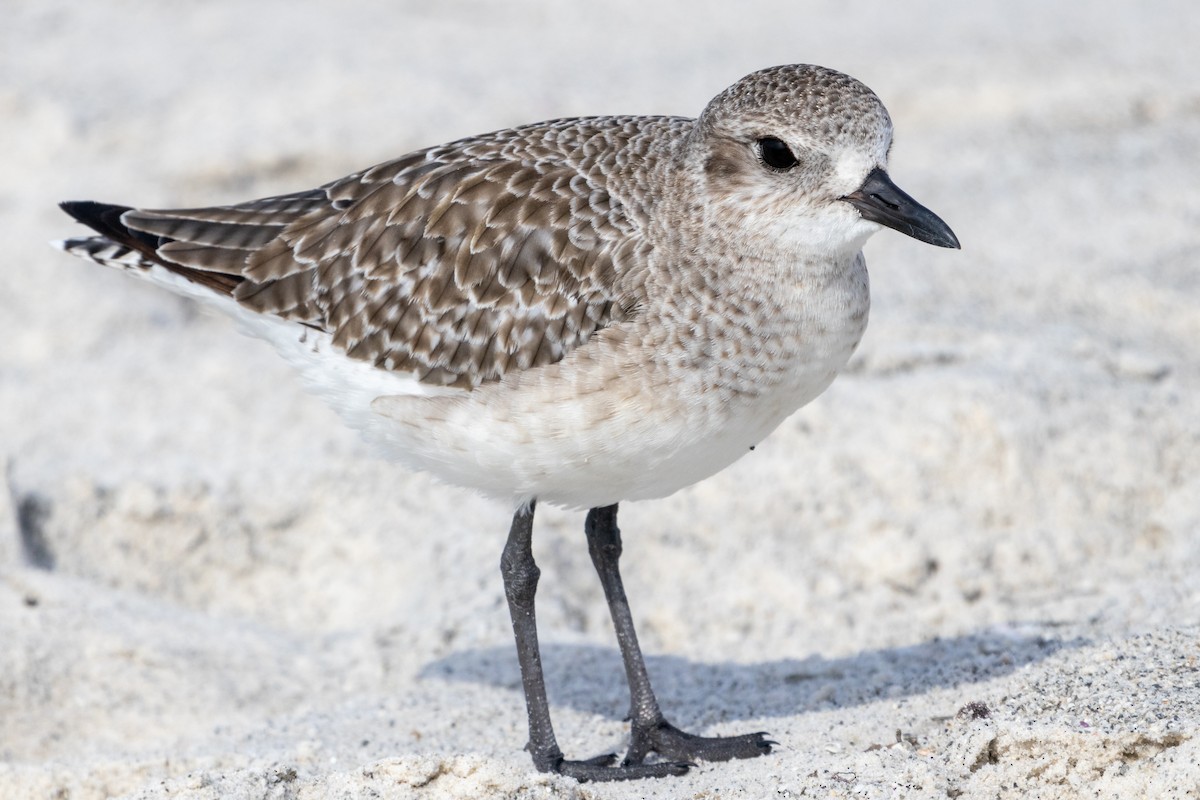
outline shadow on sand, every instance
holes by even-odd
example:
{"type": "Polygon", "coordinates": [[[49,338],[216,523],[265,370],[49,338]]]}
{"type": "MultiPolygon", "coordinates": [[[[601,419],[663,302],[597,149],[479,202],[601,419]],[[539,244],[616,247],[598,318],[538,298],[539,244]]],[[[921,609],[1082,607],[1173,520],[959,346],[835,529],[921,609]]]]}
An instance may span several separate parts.
{"type": "MultiPolygon", "coordinates": [[[[1026,665],[1046,659],[1058,651],[1083,645],[1082,639],[1061,640],[1007,629],[986,631],[907,646],[870,651],[843,658],[826,659],[819,656],[757,663],[701,662],[675,656],[647,656],[647,666],[666,716],[679,724],[780,716],[850,707],[942,689],[964,688],[1009,674],[1026,665]]],[[[541,649],[551,703],[615,719],[626,716],[628,702],[621,659],[616,649],[591,645],[545,643],[541,649]]],[[[457,652],[424,666],[420,678],[494,685],[520,693],[520,677],[514,650],[509,647],[457,652]]],[[[966,690],[945,713],[951,714],[974,697],[966,690]]]]}

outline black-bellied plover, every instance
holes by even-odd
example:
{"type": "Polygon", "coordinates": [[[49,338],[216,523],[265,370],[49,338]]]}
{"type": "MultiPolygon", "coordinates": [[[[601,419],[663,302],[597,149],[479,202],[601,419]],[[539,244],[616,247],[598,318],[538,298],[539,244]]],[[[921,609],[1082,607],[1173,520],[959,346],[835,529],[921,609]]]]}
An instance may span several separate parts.
{"type": "Polygon", "coordinates": [[[858,81],[829,69],[801,64],[757,71],[717,95],[698,117],[598,117],[545,122],[430,147],[308,191],[225,206],[176,210],[143,210],[91,202],[65,202],[62,208],[100,235],[63,241],[66,251],[152,280],[231,312],[250,332],[271,341],[345,420],[406,465],[511,502],[516,509],[500,562],[527,702],[530,753],[537,768],[591,781],[683,774],[696,759],[721,760],[766,754],[774,743],[764,733],[706,738],[682,732],[665,720],[651,688],[618,569],[621,541],[615,518],[619,501],[663,497],[727,467],[828,386],[856,348],[866,326],[870,292],[861,246],[883,225],[942,248],[959,246],[949,226],[894,185],[886,172],[893,124],[878,97],[858,81]],[[613,619],[631,693],[631,742],[625,759],[565,760],[553,733],[539,654],[533,601],[539,574],[530,548],[536,502],[587,509],[586,537],[613,619]]]}

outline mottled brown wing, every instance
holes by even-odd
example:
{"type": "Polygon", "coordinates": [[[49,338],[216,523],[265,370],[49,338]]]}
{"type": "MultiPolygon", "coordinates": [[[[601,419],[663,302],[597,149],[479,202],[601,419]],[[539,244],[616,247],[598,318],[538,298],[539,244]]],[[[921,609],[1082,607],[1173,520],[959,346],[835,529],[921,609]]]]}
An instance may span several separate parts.
{"type": "Polygon", "coordinates": [[[471,388],[514,371],[557,361],[597,330],[621,318],[632,299],[623,294],[621,277],[648,257],[639,222],[610,193],[604,160],[586,157],[590,150],[614,151],[638,128],[631,119],[598,122],[575,120],[504,132],[415,153],[311,191],[219,208],[125,212],[121,221],[132,229],[161,237],[157,252],[161,259],[189,268],[239,276],[233,296],[246,306],[325,330],[350,355],[389,370],[413,372],[425,383],[471,388]]]}

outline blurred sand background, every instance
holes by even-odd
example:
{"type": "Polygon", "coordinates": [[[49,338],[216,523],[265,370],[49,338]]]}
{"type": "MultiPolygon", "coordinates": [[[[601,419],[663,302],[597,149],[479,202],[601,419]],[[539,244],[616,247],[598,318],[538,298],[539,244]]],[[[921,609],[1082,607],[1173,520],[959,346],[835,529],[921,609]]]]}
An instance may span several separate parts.
{"type": "MultiPolygon", "coordinates": [[[[1198,797],[1200,790],[1200,16],[1189,2],[767,3],[204,2],[7,0],[0,35],[0,452],[8,490],[0,493],[0,798],[381,798],[1198,797]],[[955,227],[964,250],[941,251],[885,231],[867,246],[874,298],[871,327],[847,374],[731,470],[664,501],[623,506],[626,584],[662,703],[677,724],[707,734],[767,729],[782,745],[766,759],[700,767],[671,782],[584,786],[535,773],[526,752],[523,701],[497,564],[511,510],[381,462],[300,385],[270,349],[189,302],[49,249],[46,241],[81,232],[54,203],[85,198],[155,207],[210,204],[303,189],[427,144],[539,119],[603,113],[697,114],[716,92],[760,66],[817,62],[854,74],[881,95],[897,125],[891,175],[955,227]]],[[[554,718],[564,750],[577,758],[625,748],[627,698],[615,642],[582,536],[582,515],[539,509],[534,546],[543,571],[539,612],[554,718]]]]}

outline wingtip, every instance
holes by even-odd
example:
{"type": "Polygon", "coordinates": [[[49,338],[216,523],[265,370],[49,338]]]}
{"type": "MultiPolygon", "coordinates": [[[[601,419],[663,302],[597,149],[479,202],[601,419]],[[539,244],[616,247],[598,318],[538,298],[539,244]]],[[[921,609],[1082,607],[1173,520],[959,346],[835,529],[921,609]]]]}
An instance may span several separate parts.
{"type": "Polygon", "coordinates": [[[95,227],[94,223],[111,224],[114,214],[117,218],[130,208],[123,206],[98,202],[90,201],[63,201],[58,204],[63,211],[78,221],[91,227],[95,227]]]}
{"type": "Polygon", "coordinates": [[[86,209],[90,206],[97,205],[92,201],[62,201],[58,203],[60,209],[77,220],[82,221],[81,217],[86,215],[86,209]]]}

